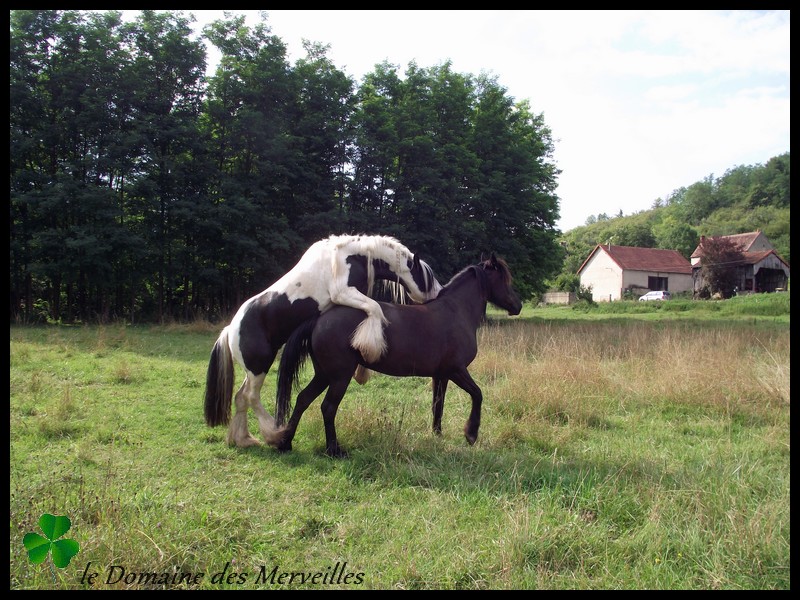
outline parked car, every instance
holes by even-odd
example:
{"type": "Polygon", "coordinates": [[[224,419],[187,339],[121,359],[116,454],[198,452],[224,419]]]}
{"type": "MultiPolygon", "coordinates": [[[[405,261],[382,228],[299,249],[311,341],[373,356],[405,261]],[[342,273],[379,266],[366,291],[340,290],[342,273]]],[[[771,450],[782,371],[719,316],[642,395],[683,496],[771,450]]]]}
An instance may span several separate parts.
{"type": "Polygon", "coordinates": [[[639,301],[662,300],[667,300],[671,299],[671,293],[668,291],[651,291],[639,297],[639,301]]]}

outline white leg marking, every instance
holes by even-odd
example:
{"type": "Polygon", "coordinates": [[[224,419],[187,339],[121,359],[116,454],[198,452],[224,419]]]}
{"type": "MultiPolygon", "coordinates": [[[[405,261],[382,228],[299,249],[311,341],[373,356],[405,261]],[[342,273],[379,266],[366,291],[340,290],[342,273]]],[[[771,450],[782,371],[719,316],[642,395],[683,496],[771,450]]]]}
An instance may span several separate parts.
{"type": "Polygon", "coordinates": [[[252,375],[248,374],[235,396],[236,411],[230,423],[226,438],[227,444],[239,447],[247,447],[261,444],[258,440],[250,434],[248,427],[248,409],[250,390],[252,384],[251,379],[252,375]]]}

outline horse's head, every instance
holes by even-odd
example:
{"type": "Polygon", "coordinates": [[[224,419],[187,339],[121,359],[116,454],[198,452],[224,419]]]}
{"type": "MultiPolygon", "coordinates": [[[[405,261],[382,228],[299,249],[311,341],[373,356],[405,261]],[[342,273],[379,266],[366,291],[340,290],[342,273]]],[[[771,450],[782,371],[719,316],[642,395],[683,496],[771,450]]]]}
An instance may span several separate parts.
{"type": "Polygon", "coordinates": [[[507,310],[509,315],[518,315],[521,311],[522,307],[522,303],[518,295],[514,290],[512,286],[512,278],[510,270],[506,262],[492,253],[491,257],[478,265],[482,268],[487,277],[489,284],[489,288],[488,301],[502,309],[507,310]]]}
{"type": "MultiPolygon", "coordinates": [[[[416,254],[412,258],[410,266],[407,261],[405,262],[410,272],[406,278],[411,280],[417,289],[415,290],[410,283],[404,283],[411,296],[416,302],[422,302],[436,298],[443,287],[436,278],[432,268],[416,254]]],[[[405,280],[402,276],[400,280],[405,280]]]]}
{"type": "Polygon", "coordinates": [[[403,287],[414,302],[422,303],[437,297],[442,288],[430,266],[416,255],[408,255],[403,252],[398,251],[395,260],[390,264],[379,260],[375,270],[376,277],[397,282],[403,287]]]}

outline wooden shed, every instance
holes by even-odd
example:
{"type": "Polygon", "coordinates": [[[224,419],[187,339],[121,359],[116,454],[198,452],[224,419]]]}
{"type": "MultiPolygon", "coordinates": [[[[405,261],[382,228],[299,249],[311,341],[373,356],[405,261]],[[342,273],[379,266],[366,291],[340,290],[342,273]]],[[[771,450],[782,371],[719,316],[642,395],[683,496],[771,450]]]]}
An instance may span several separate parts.
{"type": "MultiPolygon", "coordinates": [[[[778,255],[769,239],[760,231],[751,232],[719,237],[729,239],[735,243],[743,258],[740,265],[735,265],[738,281],[737,288],[740,293],[771,292],[787,289],[790,272],[789,266],[783,258],[778,255]]],[[[701,236],[700,243],[690,257],[692,266],[693,284],[693,290],[697,295],[705,285],[702,273],[702,248],[706,236],[701,236]]]]}

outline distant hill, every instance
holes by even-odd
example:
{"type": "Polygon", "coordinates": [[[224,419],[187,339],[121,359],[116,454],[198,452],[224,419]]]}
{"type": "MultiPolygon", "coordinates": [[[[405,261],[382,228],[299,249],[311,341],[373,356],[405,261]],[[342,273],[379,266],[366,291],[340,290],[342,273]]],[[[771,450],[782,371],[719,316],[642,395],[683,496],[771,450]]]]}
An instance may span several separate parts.
{"type": "Polygon", "coordinates": [[[615,245],[670,249],[677,250],[688,259],[702,236],[728,235],[760,230],[767,236],[781,256],[790,264],[790,153],[771,158],[765,165],[735,166],[718,178],[709,176],[703,180],[675,190],[665,199],[657,198],[650,209],[629,215],[610,217],[604,214],[589,217],[585,225],[565,232],[559,239],[566,252],[562,274],[569,275],[575,274],[596,244],[609,242],[615,245]]]}

